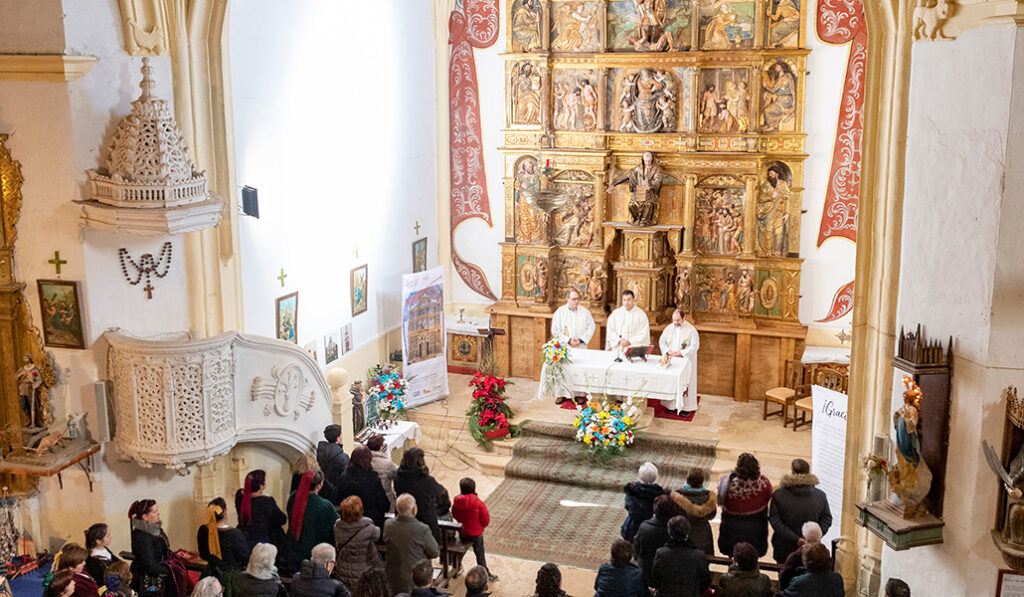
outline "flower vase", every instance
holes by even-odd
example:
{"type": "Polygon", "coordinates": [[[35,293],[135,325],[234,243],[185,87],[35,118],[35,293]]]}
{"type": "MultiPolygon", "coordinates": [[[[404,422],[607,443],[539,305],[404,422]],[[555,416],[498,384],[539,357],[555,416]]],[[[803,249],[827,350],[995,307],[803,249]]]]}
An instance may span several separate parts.
{"type": "Polygon", "coordinates": [[[886,498],[887,490],[886,476],[882,473],[877,473],[869,475],[868,498],[868,502],[876,502],[884,500],[886,498]]]}
{"type": "Polygon", "coordinates": [[[491,430],[484,430],[484,434],[487,438],[492,440],[503,437],[507,436],[511,433],[508,427],[491,430]]]}

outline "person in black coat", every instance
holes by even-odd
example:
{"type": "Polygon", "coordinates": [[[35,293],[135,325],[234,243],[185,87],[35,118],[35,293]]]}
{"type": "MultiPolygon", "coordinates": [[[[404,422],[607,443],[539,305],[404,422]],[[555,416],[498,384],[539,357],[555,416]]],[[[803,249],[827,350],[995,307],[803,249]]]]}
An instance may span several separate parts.
{"type": "Polygon", "coordinates": [[[662,487],[657,484],[658,476],[658,471],[655,465],[650,462],[646,462],[639,467],[639,482],[631,482],[625,486],[625,508],[628,514],[620,530],[621,536],[628,541],[632,541],[641,523],[647,520],[653,516],[653,507],[654,499],[659,495],[666,493],[662,487]]]}
{"type": "Polygon", "coordinates": [[[347,497],[358,496],[362,502],[364,515],[372,520],[378,528],[383,528],[385,515],[390,507],[390,502],[377,474],[372,468],[372,454],[369,449],[363,446],[358,446],[353,452],[346,471],[339,481],[335,495],[338,502],[334,504],[336,506],[347,497]]]}
{"type": "Polygon", "coordinates": [[[683,516],[675,516],[668,522],[669,542],[657,551],[652,568],[652,585],[656,590],[657,597],[701,597],[711,584],[711,577],[705,553],[690,542],[688,536],[690,528],[688,520],[683,516]]]}
{"type": "Polygon", "coordinates": [[[85,570],[96,582],[98,586],[103,586],[106,581],[106,570],[109,565],[120,560],[109,548],[112,538],[108,525],[104,523],[97,523],[90,526],[85,535],[85,547],[88,553],[85,565],[85,570]]]}
{"type": "Polygon", "coordinates": [[[636,559],[642,571],[644,580],[648,587],[652,585],[651,570],[657,550],[665,545],[669,539],[667,524],[670,519],[682,513],[669,495],[663,494],[654,499],[654,517],[641,523],[633,542],[636,559]]]}
{"type": "Polygon", "coordinates": [[[803,564],[803,547],[808,544],[820,543],[822,536],[821,530],[818,524],[814,522],[806,522],[802,528],[802,537],[800,541],[801,546],[793,551],[787,558],[780,569],[778,578],[780,590],[785,590],[795,577],[808,573],[803,564]]]}
{"type": "Polygon", "coordinates": [[[539,569],[536,576],[535,592],[533,597],[570,597],[561,588],[561,584],[562,578],[560,570],[556,564],[548,562],[539,569]]]}
{"type": "Polygon", "coordinates": [[[789,586],[783,593],[783,597],[845,597],[845,591],[842,576],[832,570],[832,560],[827,547],[820,543],[806,545],[803,549],[803,562],[808,572],[793,579],[789,586]]]}
{"type": "Polygon", "coordinates": [[[281,549],[284,543],[283,527],[287,522],[287,516],[278,506],[274,498],[263,494],[266,484],[266,473],[262,470],[254,470],[247,474],[244,487],[236,491],[234,500],[239,523],[238,527],[245,535],[250,548],[260,542],[271,543],[281,549]]]}
{"type": "Polygon", "coordinates": [[[651,593],[639,567],[632,563],[633,547],[629,542],[623,539],[615,539],[611,549],[611,561],[602,564],[595,579],[595,597],[650,597],[651,593]]]}
{"type": "Polygon", "coordinates": [[[166,534],[162,530],[160,514],[155,500],[145,499],[134,501],[129,510],[129,515],[131,526],[131,550],[134,556],[131,567],[134,588],[137,592],[153,597],[173,596],[177,594],[177,584],[188,580],[182,576],[185,568],[176,566],[174,571],[170,562],[173,557],[166,534]]]}
{"type": "Polygon", "coordinates": [[[336,551],[332,545],[324,543],[315,546],[312,551],[310,559],[302,561],[299,572],[294,574],[289,592],[290,597],[351,597],[351,593],[345,584],[331,577],[335,565],[336,551]]]}
{"type": "Polygon", "coordinates": [[[217,497],[208,504],[207,513],[207,524],[200,527],[197,532],[197,544],[200,557],[207,562],[207,567],[202,576],[213,576],[219,580],[227,597],[234,595],[235,579],[247,565],[251,549],[243,532],[236,528],[229,527],[225,522],[227,505],[223,498],[217,497]],[[211,541],[211,533],[216,533],[217,541],[211,541]]]}
{"type": "Polygon", "coordinates": [[[769,510],[769,521],[774,531],[771,541],[775,561],[781,564],[798,547],[802,526],[806,522],[817,522],[823,534],[828,532],[832,522],[832,517],[827,498],[824,492],[816,487],[818,480],[816,476],[810,473],[809,465],[804,459],[794,459],[791,464],[792,474],[783,476],[779,488],[774,492],[769,510]]]}
{"type": "Polygon", "coordinates": [[[446,501],[450,509],[450,502],[447,497],[447,492],[430,474],[425,462],[425,455],[422,449],[413,447],[404,454],[394,482],[395,493],[399,495],[409,493],[415,498],[417,509],[416,518],[428,526],[436,540],[440,541],[440,533],[438,525],[438,512],[446,501]]]}
{"type": "Polygon", "coordinates": [[[318,442],[316,456],[317,462],[325,477],[324,487],[321,491],[321,496],[335,504],[341,501],[335,499],[335,494],[338,483],[349,463],[349,456],[345,453],[341,443],[341,425],[334,424],[326,426],[323,432],[325,440],[318,442]]]}

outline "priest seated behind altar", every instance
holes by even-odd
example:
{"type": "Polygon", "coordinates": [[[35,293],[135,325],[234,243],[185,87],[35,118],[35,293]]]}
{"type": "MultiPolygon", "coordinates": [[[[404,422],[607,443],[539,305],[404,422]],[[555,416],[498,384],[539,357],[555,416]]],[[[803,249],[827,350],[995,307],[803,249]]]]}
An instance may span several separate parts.
{"type": "Polygon", "coordinates": [[[589,310],[579,304],[580,298],[579,292],[571,288],[566,295],[566,303],[556,310],[552,317],[551,332],[552,337],[575,348],[580,347],[586,347],[595,332],[595,322],[589,310]]]}
{"type": "Polygon", "coordinates": [[[610,314],[607,321],[606,349],[620,352],[631,346],[643,346],[651,344],[649,319],[646,314],[636,303],[634,293],[630,290],[624,290],[621,296],[623,304],[610,314]]]}
{"type": "Polygon", "coordinates": [[[659,340],[659,345],[663,355],[688,358],[692,364],[690,371],[690,380],[683,398],[683,416],[687,416],[697,408],[697,352],[699,348],[699,335],[694,325],[684,319],[685,313],[678,308],[672,313],[672,323],[663,330],[659,340]]]}

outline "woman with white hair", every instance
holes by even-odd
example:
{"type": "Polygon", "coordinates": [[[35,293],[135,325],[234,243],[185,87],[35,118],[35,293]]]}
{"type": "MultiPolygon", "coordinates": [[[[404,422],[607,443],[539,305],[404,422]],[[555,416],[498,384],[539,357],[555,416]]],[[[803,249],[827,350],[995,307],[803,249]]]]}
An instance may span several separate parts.
{"type": "Polygon", "coordinates": [[[654,499],[658,496],[667,492],[657,483],[658,477],[658,468],[650,462],[645,462],[639,468],[639,481],[630,483],[625,486],[625,508],[628,514],[621,528],[621,536],[628,541],[632,542],[641,523],[649,519],[653,516],[654,499]]]}
{"type": "Polygon", "coordinates": [[[781,590],[785,590],[791,582],[793,578],[807,572],[803,565],[802,556],[804,544],[813,544],[821,542],[822,535],[822,531],[818,523],[810,521],[803,524],[801,531],[802,536],[798,541],[798,546],[786,559],[779,573],[779,582],[781,590]]]}
{"type": "Polygon", "coordinates": [[[287,597],[287,591],[280,579],[275,564],[278,550],[273,544],[265,543],[258,543],[252,550],[246,570],[238,579],[236,585],[235,593],[249,597],[287,597]]]}
{"type": "Polygon", "coordinates": [[[190,597],[223,597],[223,589],[217,578],[210,576],[202,579],[197,583],[190,597]]]}

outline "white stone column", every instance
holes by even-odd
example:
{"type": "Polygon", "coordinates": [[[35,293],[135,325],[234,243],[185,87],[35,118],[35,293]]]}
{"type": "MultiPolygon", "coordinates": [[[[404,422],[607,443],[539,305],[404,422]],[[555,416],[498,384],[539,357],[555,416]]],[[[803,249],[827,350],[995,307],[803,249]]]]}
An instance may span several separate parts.
{"type": "Polygon", "coordinates": [[[355,446],[353,418],[353,405],[351,395],[345,391],[349,378],[347,370],[341,367],[335,367],[328,370],[326,376],[332,395],[332,416],[335,423],[340,424],[342,432],[343,447],[347,453],[351,453],[355,446]]]}

